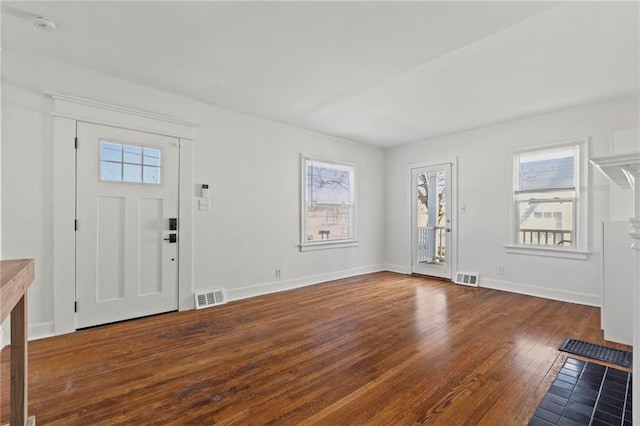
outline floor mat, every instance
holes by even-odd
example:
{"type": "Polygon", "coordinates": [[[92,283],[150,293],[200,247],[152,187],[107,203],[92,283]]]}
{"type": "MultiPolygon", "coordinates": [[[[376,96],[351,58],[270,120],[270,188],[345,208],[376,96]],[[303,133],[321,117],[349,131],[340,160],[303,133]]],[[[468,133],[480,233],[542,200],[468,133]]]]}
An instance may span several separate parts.
{"type": "Polygon", "coordinates": [[[630,367],[632,360],[632,352],[615,349],[578,340],[569,338],[567,338],[558,349],[565,352],[590,358],[609,363],[619,365],[623,367],[630,367]]]}
{"type": "Polygon", "coordinates": [[[529,424],[531,426],[568,425],[591,425],[595,426],[606,425],[613,425],[632,426],[632,409],[631,405],[632,397],[632,374],[623,371],[576,359],[568,358],[535,412],[529,424]]]}

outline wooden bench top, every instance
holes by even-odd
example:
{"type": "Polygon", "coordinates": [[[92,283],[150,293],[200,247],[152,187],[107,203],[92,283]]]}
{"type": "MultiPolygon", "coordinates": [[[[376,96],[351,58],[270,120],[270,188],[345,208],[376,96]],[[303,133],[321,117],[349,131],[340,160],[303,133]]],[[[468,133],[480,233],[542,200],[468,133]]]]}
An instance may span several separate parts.
{"type": "Polygon", "coordinates": [[[0,261],[0,277],[1,281],[0,288],[0,324],[9,315],[14,307],[26,292],[29,286],[34,280],[34,259],[17,259],[15,260],[4,260],[0,261]]]}

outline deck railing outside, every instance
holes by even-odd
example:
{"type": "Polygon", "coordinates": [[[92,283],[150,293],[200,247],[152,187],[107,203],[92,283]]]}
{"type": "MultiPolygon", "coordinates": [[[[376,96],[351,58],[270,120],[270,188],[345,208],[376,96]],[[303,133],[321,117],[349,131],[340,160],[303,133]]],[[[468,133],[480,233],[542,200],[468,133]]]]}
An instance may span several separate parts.
{"type": "Polygon", "coordinates": [[[556,246],[561,245],[565,246],[572,244],[572,230],[560,230],[538,229],[520,229],[520,234],[518,243],[524,244],[541,245],[552,245],[556,246]]]}
{"type": "MultiPolygon", "coordinates": [[[[418,227],[418,262],[440,262],[444,261],[446,256],[445,241],[445,227],[441,226],[434,227],[418,227]],[[434,232],[435,240],[435,247],[429,251],[429,231],[434,232]]],[[[572,244],[573,230],[567,230],[531,229],[520,229],[518,244],[565,246],[569,246],[572,244]]]]}
{"type": "Polygon", "coordinates": [[[445,260],[446,253],[445,246],[445,226],[438,226],[434,227],[418,227],[418,262],[440,262],[445,260]],[[434,232],[435,242],[435,247],[431,250],[429,250],[428,238],[430,229],[434,232]]]}

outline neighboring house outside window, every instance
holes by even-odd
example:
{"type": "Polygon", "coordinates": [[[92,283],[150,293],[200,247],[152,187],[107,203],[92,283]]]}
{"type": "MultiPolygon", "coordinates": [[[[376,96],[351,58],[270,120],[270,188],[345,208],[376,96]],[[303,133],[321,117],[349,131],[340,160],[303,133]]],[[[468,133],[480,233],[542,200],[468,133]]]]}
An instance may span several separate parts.
{"type": "Polygon", "coordinates": [[[581,236],[578,232],[579,212],[579,195],[580,147],[577,143],[570,145],[522,152],[515,154],[515,184],[514,193],[516,232],[515,245],[575,249],[579,247],[578,240],[581,236]]]}
{"type": "Polygon", "coordinates": [[[301,250],[356,245],[355,234],[355,188],[356,170],[354,164],[302,156],[302,214],[301,250]]]}

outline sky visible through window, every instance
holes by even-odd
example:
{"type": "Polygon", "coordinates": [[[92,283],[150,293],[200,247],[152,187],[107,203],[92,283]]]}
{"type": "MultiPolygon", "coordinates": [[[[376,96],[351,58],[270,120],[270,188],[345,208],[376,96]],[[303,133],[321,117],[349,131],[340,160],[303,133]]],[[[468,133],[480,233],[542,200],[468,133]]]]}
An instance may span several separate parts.
{"type": "Polygon", "coordinates": [[[306,228],[303,235],[303,241],[309,242],[314,241],[343,240],[353,237],[354,181],[355,168],[348,165],[317,161],[305,159],[306,182],[305,207],[304,211],[306,228]]]}
{"type": "Polygon", "coordinates": [[[161,184],[161,150],[157,148],[117,143],[105,141],[100,141],[100,180],[110,182],[142,183],[143,184],[161,184]]]}
{"type": "Polygon", "coordinates": [[[342,167],[327,164],[312,162],[307,163],[307,192],[308,202],[313,203],[350,204],[350,172],[342,167]]]}

